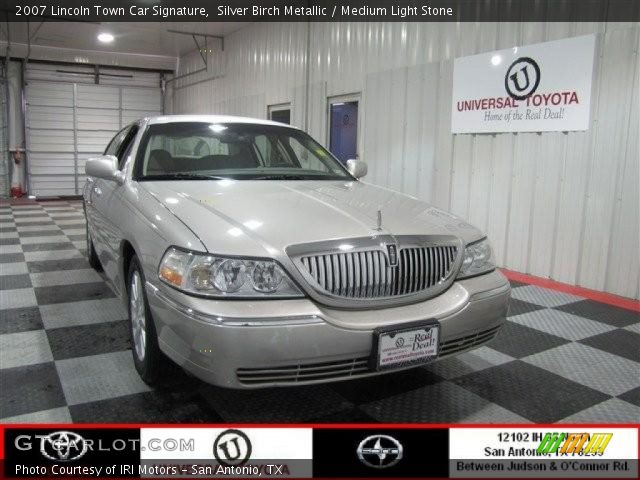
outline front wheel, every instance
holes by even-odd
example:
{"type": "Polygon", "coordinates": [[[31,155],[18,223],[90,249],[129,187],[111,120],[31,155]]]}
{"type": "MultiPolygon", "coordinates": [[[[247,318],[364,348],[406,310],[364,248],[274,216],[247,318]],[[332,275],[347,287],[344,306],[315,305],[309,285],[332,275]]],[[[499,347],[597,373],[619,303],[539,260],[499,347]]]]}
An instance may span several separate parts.
{"type": "Polygon", "coordinates": [[[156,384],[165,365],[166,359],[159,348],[157,335],[149,307],[144,286],[145,282],[143,273],[138,259],[135,254],[131,260],[128,275],[129,319],[130,323],[132,350],[135,367],[144,382],[150,385],[156,384]]]}

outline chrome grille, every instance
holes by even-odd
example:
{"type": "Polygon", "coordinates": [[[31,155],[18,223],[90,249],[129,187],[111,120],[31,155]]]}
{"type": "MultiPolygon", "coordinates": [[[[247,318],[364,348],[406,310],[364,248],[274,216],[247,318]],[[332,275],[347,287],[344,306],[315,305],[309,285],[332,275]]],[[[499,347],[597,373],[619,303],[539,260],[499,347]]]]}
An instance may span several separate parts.
{"type": "Polygon", "coordinates": [[[363,357],[339,361],[300,365],[293,365],[263,368],[239,368],[236,373],[239,381],[244,384],[283,383],[293,383],[307,381],[329,380],[336,378],[341,378],[353,376],[369,372],[368,357],[363,357]]]}
{"type": "Polygon", "coordinates": [[[418,293],[434,287],[448,277],[456,260],[458,248],[451,245],[402,248],[399,252],[397,266],[391,266],[385,251],[377,249],[363,251],[332,253],[302,256],[300,260],[306,271],[321,290],[335,296],[350,298],[373,298],[392,297],[418,293]]]}

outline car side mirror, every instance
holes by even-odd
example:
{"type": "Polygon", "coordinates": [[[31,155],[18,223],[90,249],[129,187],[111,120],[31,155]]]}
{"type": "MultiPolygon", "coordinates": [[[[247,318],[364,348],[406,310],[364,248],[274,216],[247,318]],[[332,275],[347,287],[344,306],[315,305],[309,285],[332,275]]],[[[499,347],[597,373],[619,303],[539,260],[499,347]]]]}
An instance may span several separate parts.
{"type": "Polygon", "coordinates": [[[351,175],[357,179],[364,177],[368,171],[368,167],[365,161],[354,159],[348,159],[346,165],[347,169],[351,175]]]}
{"type": "Polygon", "coordinates": [[[90,158],[86,161],[85,170],[87,176],[94,177],[116,182],[121,185],[124,181],[124,175],[118,169],[118,159],[112,155],[103,155],[98,157],[90,158]]]}

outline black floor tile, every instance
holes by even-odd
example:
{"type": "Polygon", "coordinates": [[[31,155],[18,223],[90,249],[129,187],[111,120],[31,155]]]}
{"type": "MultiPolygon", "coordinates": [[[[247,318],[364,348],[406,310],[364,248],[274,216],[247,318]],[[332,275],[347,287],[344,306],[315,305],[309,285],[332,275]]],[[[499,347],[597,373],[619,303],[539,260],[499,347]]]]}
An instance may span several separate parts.
{"type": "Polygon", "coordinates": [[[222,420],[195,391],[180,391],[156,389],[152,391],[100,401],[71,406],[69,408],[73,422],[80,423],[110,422],[123,423],[221,423],[222,420]]]}
{"type": "Polygon", "coordinates": [[[35,365],[5,369],[0,369],[0,418],[18,415],[61,407],[66,405],[65,399],[54,362],[48,362],[35,365]]]}
{"type": "Polygon", "coordinates": [[[617,396],[621,399],[640,407],[640,387],[636,388],[617,396]]]}
{"type": "Polygon", "coordinates": [[[129,320],[119,321],[73,327],[58,328],[47,330],[48,340],[55,360],[101,354],[131,349],[129,326],[129,320]]]}
{"type": "Polygon", "coordinates": [[[20,243],[19,238],[1,238],[0,236],[0,246],[7,245],[17,245],[20,243]]]}
{"type": "Polygon", "coordinates": [[[379,421],[365,413],[357,407],[355,407],[330,413],[326,415],[310,419],[305,422],[315,424],[330,423],[379,423],[379,421]]]}
{"type": "Polygon", "coordinates": [[[26,222],[20,222],[18,221],[16,222],[17,226],[21,227],[42,226],[46,226],[55,225],[54,221],[50,220],[42,220],[44,221],[26,222]]]}
{"type": "Polygon", "coordinates": [[[311,419],[326,415],[353,407],[352,404],[325,385],[319,385],[277,388],[271,388],[256,390],[234,390],[203,384],[199,390],[202,396],[207,402],[221,417],[226,422],[263,423],[300,423],[307,422],[311,419]]]}
{"type": "Polygon", "coordinates": [[[70,241],[81,241],[86,239],[86,235],[84,234],[80,234],[82,235],[67,235],[70,241]]]}
{"type": "Polygon", "coordinates": [[[51,216],[55,221],[59,221],[61,220],[65,221],[70,220],[82,220],[84,217],[84,215],[74,212],[64,212],[64,214],[58,215],[54,212],[53,211],[51,216]]]}
{"type": "Polygon", "coordinates": [[[54,243],[32,244],[26,244],[22,245],[22,249],[24,252],[45,251],[49,251],[68,250],[77,248],[70,241],[65,243],[54,243]]]}
{"type": "Polygon", "coordinates": [[[28,288],[32,286],[31,280],[29,274],[22,274],[20,275],[0,275],[0,290],[8,290],[13,289],[28,288]]]}
{"type": "Polygon", "coordinates": [[[453,382],[488,400],[516,413],[536,423],[553,423],[610,398],[605,394],[564,378],[546,370],[518,361],[514,361],[501,366],[493,367],[479,372],[454,379],[453,382]]]}
{"type": "Polygon", "coordinates": [[[606,304],[589,300],[581,301],[565,305],[559,307],[555,307],[556,309],[593,320],[605,323],[619,328],[627,326],[640,321],[640,313],[606,304]]]}
{"type": "Polygon", "coordinates": [[[37,307],[29,307],[25,308],[6,310],[2,310],[0,314],[0,334],[4,334],[15,333],[34,330],[44,329],[39,308],[37,307]]]}
{"type": "Polygon", "coordinates": [[[56,271],[85,269],[90,268],[86,258],[72,258],[74,259],[53,260],[33,262],[27,262],[29,273],[38,273],[56,271]]]}
{"type": "Polygon", "coordinates": [[[111,289],[103,282],[97,282],[95,283],[87,283],[71,285],[65,285],[46,287],[38,287],[34,289],[38,305],[45,305],[59,303],[65,303],[77,301],[93,300],[107,298],[116,297],[111,289]]]}
{"type": "Polygon", "coordinates": [[[392,372],[382,376],[359,379],[333,383],[329,385],[332,389],[351,402],[356,405],[360,405],[403,393],[440,382],[444,379],[423,368],[416,368],[414,369],[398,372],[392,372]]]}
{"type": "Polygon", "coordinates": [[[509,304],[509,309],[508,316],[514,316],[527,313],[538,310],[544,309],[545,307],[527,302],[523,301],[513,298],[511,298],[509,304]]]}
{"type": "MultiPolygon", "coordinates": [[[[617,329],[581,340],[579,342],[590,346],[640,363],[640,335],[630,331],[622,329],[617,329]]],[[[640,369],[637,374],[640,376],[640,369]]]]}
{"type": "Polygon", "coordinates": [[[11,254],[0,254],[0,263],[17,263],[24,262],[25,258],[23,253],[13,253],[11,254]]]}
{"type": "Polygon", "coordinates": [[[86,225],[85,225],[84,221],[83,223],[72,224],[64,225],[61,227],[65,230],[78,229],[84,229],[86,225]]]}
{"type": "Polygon", "coordinates": [[[568,340],[549,334],[510,321],[506,321],[490,345],[491,348],[516,358],[521,358],[565,344],[570,342],[568,340]]]}
{"type": "Polygon", "coordinates": [[[6,233],[13,232],[17,232],[17,227],[14,226],[10,227],[4,226],[4,225],[0,223],[0,233],[6,233]]]}
{"type": "Polygon", "coordinates": [[[55,236],[59,236],[64,239],[64,235],[61,230],[39,230],[37,231],[20,232],[19,235],[21,238],[32,237],[55,236]]]}

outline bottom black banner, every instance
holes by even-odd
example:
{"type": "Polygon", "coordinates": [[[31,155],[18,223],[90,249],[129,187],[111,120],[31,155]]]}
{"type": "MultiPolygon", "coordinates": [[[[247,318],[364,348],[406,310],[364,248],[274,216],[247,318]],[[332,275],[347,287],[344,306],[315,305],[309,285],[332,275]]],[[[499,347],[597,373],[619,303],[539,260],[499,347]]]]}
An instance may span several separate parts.
{"type": "Polygon", "coordinates": [[[408,429],[316,429],[313,438],[314,477],[434,477],[439,478],[448,477],[449,439],[449,429],[430,429],[426,430],[408,429]]]}

